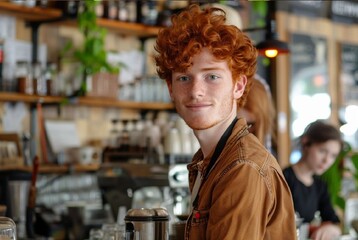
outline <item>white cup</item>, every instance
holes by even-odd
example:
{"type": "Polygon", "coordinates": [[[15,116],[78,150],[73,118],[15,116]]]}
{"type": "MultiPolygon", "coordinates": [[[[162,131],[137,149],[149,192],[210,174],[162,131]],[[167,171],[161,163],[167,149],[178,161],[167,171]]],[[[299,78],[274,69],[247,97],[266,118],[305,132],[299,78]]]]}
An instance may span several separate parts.
{"type": "Polygon", "coordinates": [[[181,154],[181,142],[179,133],[178,129],[174,128],[171,128],[167,133],[165,137],[164,144],[164,152],[167,154],[181,154]]]}

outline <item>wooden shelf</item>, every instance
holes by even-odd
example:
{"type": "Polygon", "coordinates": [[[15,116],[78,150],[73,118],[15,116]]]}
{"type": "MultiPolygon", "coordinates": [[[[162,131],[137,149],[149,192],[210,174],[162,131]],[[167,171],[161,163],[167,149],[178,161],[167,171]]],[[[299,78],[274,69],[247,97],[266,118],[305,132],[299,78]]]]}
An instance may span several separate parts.
{"type": "MultiPolygon", "coordinates": [[[[63,174],[75,172],[91,172],[99,170],[100,164],[91,164],[89,165],[40,165],[39,168],[39,173],[44,173],[48,174],[52,173],[57,174],[63,174]]],[[[32,167],[30,166],[0,166],[0,171],[21,171],[30,172],[32,171],[32,167]]]]}
{"type": "MultiPolygon", "coordinates": [[[[113,32],[115,32],[119,34],[140,37],[154,37],[158,34],[160,27],[146,25],[142,24],[126,22],[122,22],[117,20],[112,20],[108,19],[98,18],[97,21],[98,25],[113,32]]],[[[51,23],[51,24],[59,26],[62,26],[77,27],[77,23],[76,20],[62,20],[64,21],[59,21],[51,23]]]]}
{"type": "Polygon", "coordinates": [[[114,107],[130,109],[136,109],[141,110],[139,109],[148,110],[170,110],[174,109],[174,107],[172,103],[166,103],[146,102],[142,102],[120,101],[108,99],[94,98],[88,98],[84,97],[78,99],[78,103],[76,104],[92,106],[105,107],[114,107]]]}
{"type": "MultiPolygon", "coordinates": [[[[82,105],[96,107],[111,107],[128,109],[149,110],[173,110],[174,108],[173,103],[148,102],[141,102],[123,101],[103,98],[85,97],[77,97],[79,98],[70,99],[69,104],[78,105],[82,105]]],[[[48,96],[43,96],[29,95],[17,93],[5,92],[0,92],[0,101],[5,102],[20,102],[35,103],[40,102],[46,104],[58,104],[63,103],[65,99],[64,97],[48,96]]]]}
{"type": "Polygon", "coordinates": [[[4,102],[8,101],[11,102],[22,101],[20,102],[34,103],[38,102],[47,103],[60,103],[64,99],[63,97],[43,96],[30,95],[18,93],[10,92],[0,92],[0,101],[4,102]]]}
{"type": "Polygon", "coordinates": [[[5,2],[4,0],[0,1],[0,13],[1,13],[13,16],[29,21],[41,21],[50,20],[54,19],[59,18],[62,16],[62,11],[58,9],[49,8],[33,7],[29,7],[21,5],[14,4],[9,2],[5,2]]]}
{"type": "MultiPolygon", "coordinates": [[[[68,26],[74,27],[77,26],[76,20],[59,20],[62,16],[62,12],[60,9],[50,8],[32,7],[28,7],[7,2],[0,0],[0,13],[1,13],[13,16],[29,21],[41,21],[52,20],[59,19],[51,24],[68,26]]],[[[155,37],[159,31],[160,27],[144,25],[144,24],[133,23],[123,22],[117,20],[113,20],[100,18],[97,21],[98,25],[107,29],[112,32],[116,32],[120,34],[141,37],[155,37]]]]}
{"type": "Polygon", "coordinates": [[[97,21],[99,26],[104,27],[110,30],[121,34],[134,36],[143,37],[155,37],[158,33],[160,29],[160,27],[144,25],[145,24],[130,23],[113,20],[103,19],[98,19],[97,21]]]}

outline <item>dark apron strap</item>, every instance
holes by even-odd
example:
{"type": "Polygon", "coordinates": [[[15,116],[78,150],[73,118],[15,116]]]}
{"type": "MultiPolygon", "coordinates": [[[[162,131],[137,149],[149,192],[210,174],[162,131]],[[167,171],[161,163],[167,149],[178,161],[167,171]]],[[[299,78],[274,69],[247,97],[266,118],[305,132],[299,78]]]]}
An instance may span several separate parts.
{"type": "MultiPolygon", "coordinates": [[[[207,168],[203,177],[203,180],[206,180],[208,177],[217,160],[219,157],[225,146],[227,141],[229,138],[238,119],[235,117],[231,124],[229,126],[221,137],[217,145],[211,158],[207,168]]],[[[193,207],[197,205],[198,201],[198,198],[199,194],[197,194],[193,202],[193,207]]]]}

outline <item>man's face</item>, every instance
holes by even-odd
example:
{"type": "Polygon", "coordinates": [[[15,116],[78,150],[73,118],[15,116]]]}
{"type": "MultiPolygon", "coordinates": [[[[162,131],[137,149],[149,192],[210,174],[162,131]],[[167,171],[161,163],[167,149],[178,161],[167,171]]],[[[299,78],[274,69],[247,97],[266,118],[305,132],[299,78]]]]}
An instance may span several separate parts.
{"type": "Polygon", "coordinates": [[[242,77],[234,83],[231,72],[226,61],[218,61],[211,53],[208,49],[204,48],[200,53],[194,56],[193,61],[193,65],[185,72],[173,72],[172,77],[172,81],[168,83],[169,92],[178,113],[192,129],[197,130],[207,129],[232,116],[236,115],[236,100],[241,97],[244,91],[246,83],[246,77],[242,77]]]}

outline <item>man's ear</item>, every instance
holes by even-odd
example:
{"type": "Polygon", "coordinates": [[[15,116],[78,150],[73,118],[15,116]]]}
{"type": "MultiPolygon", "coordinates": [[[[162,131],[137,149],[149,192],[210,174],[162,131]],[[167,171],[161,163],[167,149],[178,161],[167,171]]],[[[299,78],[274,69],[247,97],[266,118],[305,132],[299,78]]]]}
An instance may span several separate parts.
{"type": "Polygon", "coordinates": [[[234,99],[238,99],[243,95],[245,88],[245,87],[247,83],[247,77],[245,75],[241,75],[238,80],[234,83],[234,99]]]}

